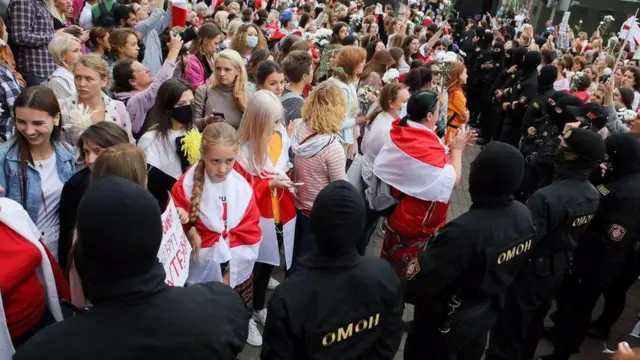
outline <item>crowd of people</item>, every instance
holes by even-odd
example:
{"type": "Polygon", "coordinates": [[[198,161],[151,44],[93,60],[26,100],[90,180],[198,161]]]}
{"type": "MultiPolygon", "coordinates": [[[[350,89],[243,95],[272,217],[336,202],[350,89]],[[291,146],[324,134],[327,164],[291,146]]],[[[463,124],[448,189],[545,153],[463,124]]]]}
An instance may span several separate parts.
{"type": "MultiPolygon", "coordinates": [[[[640,275],[639,230],[635,222],[640,216],[640,70],[631,45],[597,28],[592,35],[550,22],[536,32],[524,13],[500,12],[500,16],[458,17],[449,0],[419,0],[396,6],[350,1],[281,0],[257,1],[222,0],[177,4],[155,0],[11,0],[0,24],[0,295],[0,359],[73,359],[196,358],[235,359],[247,345],[261,348],[261,359],[394,359],[406,331],[404,359],[532,359],[543,335],[553,342],[553,352],[541,358],[565,360],[578,352],[586,336],[605,340],[625,307],[626,292],[640,275]],[[163,236],[162,214],[172,202],[192,251],[185,287],[170,286],[157,256],[163,236]],[[447,219],[454,189],[467,175],[472,207],[456,219],[447,219]],[[484,146],[463,175],[464,149],[477,144],[484,146]],[[601,294],[606,299],[603,312],[592,322],[591,313],[601,294]],[[544,321],[555,301],[554,328],[544,328],[544,321]],[[405,304],[415,305],[414,320],[403,322],[405,304]],[[370,255],[372,239],[382,244],[380,254],[370,255]],[[276,267],[285,268],[282,284],[273,277],[276,267]]],[[[615,354],[621,359],[640,359],[626,343],[615,354]]]]}

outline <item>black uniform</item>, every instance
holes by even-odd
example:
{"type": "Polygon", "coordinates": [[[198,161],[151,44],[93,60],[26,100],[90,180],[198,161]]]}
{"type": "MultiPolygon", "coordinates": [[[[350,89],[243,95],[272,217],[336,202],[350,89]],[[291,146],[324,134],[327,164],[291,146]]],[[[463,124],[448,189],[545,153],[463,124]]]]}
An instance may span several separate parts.
{"type": "Polygon", "coordinates": [[[567,306],[560,307],[557,314],[556,329],[553,333],[554,352],[548,359],[568,359],[571,354],[579,352],[579,348],[583,341],[591,318],[591,314],[603,288],[612,284],[620,277],[628,277],[623,271],[627,270],[629,264],[637,264],[637,247],[640,236],[638,221],[640,217],[640,145],[631,134],[616,134],[606,139],[607,153],[613,169],[614,181],[598,187],[601,197],[601,205],[587,232],[576,249],[576,264],[574,274],[566,284],[567,306]]]}
{"type": "Polygon", "coordinates": [[[409,266],[407,272],[407,301],[415,304],[415,315],[409,331],[404,351],[405,359],[446,359],[477,360],[481,358],[485,347],[487,334],[498,312],[502,309],[504,293],[527,261],[532,248],[535,231],[532,215],[526,206],[514,200],[512,195],[523,175],[524,160],[513,146],[498,142],[493,142],[483,149],[471,165],[470,182],[470,192],[473,204],[469,211],[446,225],[431,239],[426,249],[409,266]]]}
{"type": "Polygon", "coordinates": [[[507,293],[505,310],[500,313],[492,330],[486,360],[507,359],[531,359],[542,334],[544,319],[551,306],[552,300],[562,281],[565,273],[570,270],[573,260],[573,251],[578,240],[586,230],[589,223],[597,211],[599,200],[598,191],[587,181],[594,163],[604,157],[604,143],[599,135],[588,130],[576,129],[564,134],[564,142],[557,156],[555,178],[552,184],[535,192],[527,204],[531,210],[535,219],[537,234],[529,264],[519,275],[507,293]]]}
{"type": "Polygon", "coordinates": [[[504,125],[502,129],[501,140],[514,146],[518,147],[521,136],[520,130],[523,117],[527,108],[538,91],[538,73],[537,68],[541,61],[541,56],[539,52],[535,51],[529,51],[525,56],[522,67],[520,80],[512,87],[511,94],[509,101],[512,105],[508,111],[504,125]]]}
{"type": "Polygon", "coordinates": [[[555,91],[553,85],[557,78],[558,71],[556,67],[552,65],[546,65],[541,68],[538,78],[538,87],[536,95],[532,100],[531,106],[527,107],[524,117],[523,117],[520,131],[522,137],[528,136],[528,129],[531,127],[535,127],[533,123],[542,123],[541,118],[546,117],[549,113],[549,99],[555,91]]]}
{"type": "Polygon", "coordinates": [[[357,256],[354,245],[355,241],[360,239],[364,230],[365,208],[363,197],[347,181],[336,181],[324,188],[315,200],[310,219],[312,230],[317,240],[318,253],[302,260],[306,270],[292,275],[279,285],[269,299],[267,320],[264,333],[261,359],[293,359],[297,360],[316,359],[393,359],[401,342],[403,323],[402,318],[403,302],[399,279],[389,264],[382,259],[357,256]]]}
{"type": "MultiPolygon", "coordinates": [[[[507,112],[503,108],[503,104],[509,102],[511,95],[511,86],[520,78],[521,73],[516,70],[522,67],[522,63],[525,55],[528,50],[525,48],[519,48],[515,49],[510,49],[505,56],[505,66],[495,81],[494,88],[492,89],[493,99],[492,99],[494,111],[490,126],[491,130],[491,138],[499,141],[503,125],[507,112]],[[511,67],[515,66],[514,71],[511,67]]],[[[485,136],[485,141],[489,139],[485,136]]]]}
{"type": "Polygon", "coordinates": [[[504,43],[498,42],[491,47],[491,52],[487,54],[483,55],[483,59],[489,56],[491,57],[484,61],[485,67],[482,71],[480,86],[481,91],[480,120],[479,124],[480,136],[487,142],[493,138],[492,128],[495,117],[495,107],[492,102],[494,94],[494,88],[496,80],[500,75],[504,68],[505,54],[504,43]]]}

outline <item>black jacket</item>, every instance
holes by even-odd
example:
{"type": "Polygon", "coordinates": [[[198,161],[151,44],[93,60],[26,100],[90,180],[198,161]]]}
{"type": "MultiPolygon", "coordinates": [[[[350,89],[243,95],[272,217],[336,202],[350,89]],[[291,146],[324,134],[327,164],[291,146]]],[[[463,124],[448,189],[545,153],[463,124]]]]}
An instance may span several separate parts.
{"type": "Polygon", "coordinates": [[[576,252],[576,258],[578,275],[597,277],[603,285],[619,276],[628,260],[635,258],[635,249],[640,239],[640,228],[638,224],[640,217],[640,172],[635,172],[607,184],[597,186],[601,199],[600,206],[587,232],[580,242],[576,252]]]}
{"type": "Polygon", "coordinates": [[[325,258],[312,256],[304,260],[307,270],[294,274],[277,287],[269,300],[267,321],[264,332],[261,360],[287,359],[294,360],[321,359],[340,360],[359,359],[393,359],[401,342],[403,323],[402,318],[403,302],[399,279],[388,263],[381,259],[361,257],[354,253],[338,258],[325,258]]]}
{"type": "Polygon", "coordinates": [[[559,272],[567,269],[571,266],[572,258],[571,253],[586,230],[597,210],[600,202],[599,194],[595,187],[587,181],[592,169],[566,167],[568,168],[556,168],[555,178],[552,184],[536,191],[529,200],[527,205],[531,210],[535,220],[537,231],[537,237],[533,251],[534,257],[540,259],[537,264],[534,258],[534,266],[539,266],[535,269],[539,275],[547,275],[551,272],[559,272]],[[568,258],[555,257],[556,264],[552,264],[550,258],[562,253],[567,254],[568,258]]]}
{"type": "Polygon", "coordinates": [[[415,304],[415,318],[413,328],[418,331],[442,327],[449,317],[450,309],[448,305],[453,295],[459,300],[459,312],[487,303],[496,311],[502,307],[504,293],[528,260],[531,252],[535,235],[535,229],[533,217],[525,205],[510,198],[498,201],[488,200],[474,203],[468,212],[445,225],[429,243],[426,249],[418,257],[419,270],[408,282],[406,300],[415,304]]]}
{"type": "Polygon", "coordinates": [[[164,283],[165,274],[159,262],[150,273],[124,282],[92,289],[93,309],[43,329],[17,351],[14,360],[32,360],[36,359],[85,360],[129,360],[152,359],[156,360],[195,359],[209,360],[214,359],[235,359],[244,347],[248,331],[249,312],[240,297],[229,287],[219,282],[204,283],[185,287],[170,287],[164,283]]]}
{"type": "Polygon", "coordinates": [[[536,72],[528,74],[522,74],[522,77],[511,87],[509,101],[512,105],[507,112],[507,117],[502,132],[501,141],[506,142],[517,148],[521,135],[520,130],[523,117],[527,108],[537,93],[538,85],[538,76],[536,72]]]}
{"type": "Polygon", "coordinates": [[[86,167],[72,176],[64,185],[62,191],[60,201],[59,214],[60,228],[58,250],[58,263],[65,274],[68,273],[69,265],[69,258],[74,232],[78,207],[83,195],[86,190],[90,180],[91,174],[90,168],[86,167]]]}

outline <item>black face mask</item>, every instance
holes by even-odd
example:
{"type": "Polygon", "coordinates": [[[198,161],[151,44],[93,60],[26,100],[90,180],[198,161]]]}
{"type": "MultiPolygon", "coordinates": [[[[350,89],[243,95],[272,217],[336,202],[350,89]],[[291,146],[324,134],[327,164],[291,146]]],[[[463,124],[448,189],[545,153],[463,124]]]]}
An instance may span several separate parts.
{"type": "Polygon", "coordinates": [[[184,105],[179,107],[173,108],[170,112],[169,110],[169,115],[175,120],[182,124],[186,124],[193,121],[193,109],[192,105],[184,105]]]}
{"type": "Polygon", "coordinates": [[[559,146],[555,154],[555,161],[556,165],[560,165],[569,162],[573,161],[577,159],[577,155],[569,149],[562,146],[559,146]]]}

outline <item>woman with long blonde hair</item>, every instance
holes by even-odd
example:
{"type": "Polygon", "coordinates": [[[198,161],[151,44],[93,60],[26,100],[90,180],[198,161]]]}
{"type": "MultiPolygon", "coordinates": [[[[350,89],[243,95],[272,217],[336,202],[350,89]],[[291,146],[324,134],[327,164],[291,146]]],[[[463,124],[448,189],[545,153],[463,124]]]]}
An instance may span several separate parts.
{"type": "Polygon", "coordinates": [[[309,216],[314,202],[319,192],[331,182],[345,178],[346,157],[342,146],[340,132],[347,106],[347,102],[340,88],[333,81],[326,81],[316,86],[305,102],[302,111],[303,117],[301,122],[295,125],[292,138],[292,150],[295,156],[294,161],[296,188],[297,210],[295,244],[295,252],[293,256],[293,262],[289,271],[292,273],[301,269],[300,258],[314,252],[316,248],[315,239],[311,231],[309,216]]]}
{"type": "Polygon", "coordinates": [[[194,117],[197,124],[201,127],[206,126],[205,119],[213,115],[214,111],[222,116],[226,122],[236,129],[239,127],[242,116],[246,108],[248,93],[248,85],[247,75],[243,61],[239,53],[231,49],[226,49],[216,54],[214,61],[214,72],[211,77],[210,84],[201,86],[196,90],[195,97],[194,117]]]}
{"type": "Polygon", "coordinates": [[[267,42],[259,27],[253,24],[246,24],[241,26],[233,36],[231,41],[230,48],[236,51],[241,55],[245,65],[247,65],[251,59],[252,54],[257,50],[267,49],[267,42]]]}
{"type": "Polygon", "coordinates": [[[253,318],[262,325],[266,324],[267,311],[265,307],[266,293],[274,266],[280,266],[280,258],[279,243],[284,247],[286,270],[291,266],[293,253],[296,218],[296,208],[292,192],[293,184],[288,175],[290,142],[286,128],[282,124],[283,110],[278,98],[270,90],[260,90],[254,94],[250,100],[238,133],[240,149],[234,169],[246,178],[252,187],[260,210],[262,237],[259,255],[253,271],[254,278],[253,289],[254,296],[253,307],[253,318]]]}
{"type": "MultiPolygon", "coordinates": [[[[361,125],[367,122],[367,117],[360,114],[359,102],[356,89],[360,76],[363,72],[366,58],[366,50],[360,47],[351,45],[343,47],[338,53],[335,59],[335,66],[333,76],[330,80],[341,90],[346,101],[346,106],[341,127],[341,133],[346,151],[348,146],[356,144],[354,140],[359,135],[354,132],[357,125],[361,125]]],[[[353,149],[353,154],[358,149],[353,149]]]]}
{"type": "MultiPolygon", "coordinates": [[[[177,209],[181,222],[193,249],[187,283],[199,283],[213,281],[218,281],[230,286],[241,296],[248,309],[252,300],[252,271],[259,252],[262,235],[259,224],[260,215],[251,185],[244,177],[234,170],[234,166],[239,147],[235,129],[224,122],[217,122],[209,125],[203,130],[200,152],[200,160],[185,173],[180,178],[172,188],[171,195],[177,209]]],[[[262,340],[255,321],[251,319],[249,323],[249,333],[247,341],[251,346],[261,346],[262,340]]]]}

